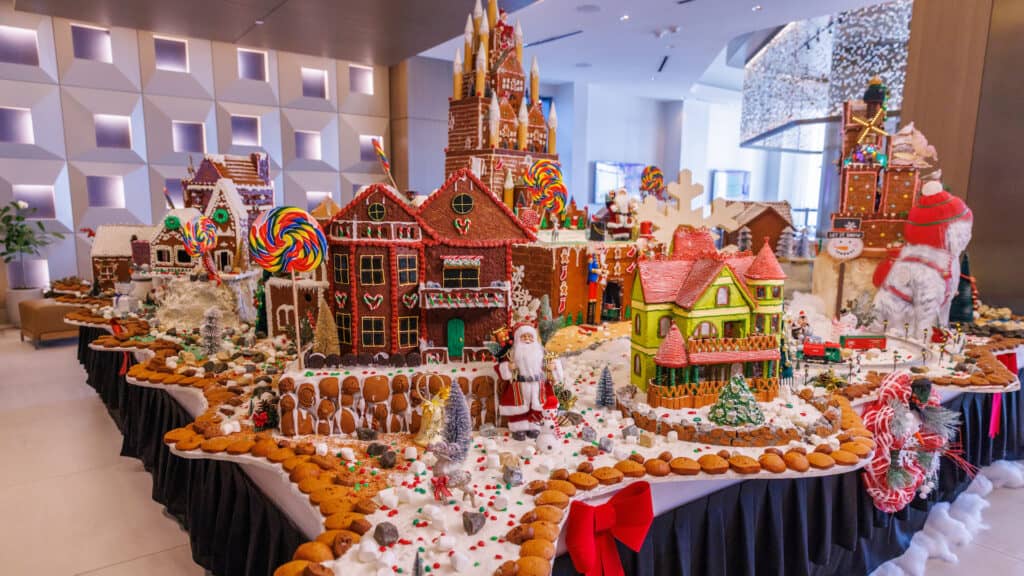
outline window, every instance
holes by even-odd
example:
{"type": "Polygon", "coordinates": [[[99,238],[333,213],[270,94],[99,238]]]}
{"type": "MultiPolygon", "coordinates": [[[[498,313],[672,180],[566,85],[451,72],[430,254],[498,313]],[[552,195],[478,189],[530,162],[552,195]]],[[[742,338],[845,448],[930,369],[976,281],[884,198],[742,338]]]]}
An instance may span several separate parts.
{"type": "Polygon", "coordinates": [[[775,314],[770,317],[771,318],[770,325],[772,333],[778,333],[779,329],[779,315],[775,314]]]}
{"type": "Polygon", "coordinates": [[[766,287],[762,286],[757,286],[756,289],[756,298],[760,300],[766,298],[767,290],[766,292],[766,287]]]}
{"type": "Polygon", "coordinates": [[[164,247],[158,247],[155,251],[156,258],[156,262],[160,264],[170,264],[171,260],[171,252],[170,248],[164,247]]]}
{"type": "Polygon", "coordinates": [[[346,254],[334,254],[334,282],[337,284],[345,285],[349,284],[349,256],[346,254]]]}
{"type": "Polygon", "coordinates": [[[729,303],[729,288],[726,286],[722,286],[717,289],[716,296],[716,306],[727,306],[729,303]]]}
{"type": "Polygon", "coordinates": [[[73,53],[75,58],[108,63],[112,63],[112,53],[110,33],[107,29],[76,24],[72,24],[71,29],[73,53]]]}
{"type": "Polygon", "coordinates": [[[472,211],[474,204],[473,197],[466,193],[460,193],[455,196],[452,201],[452,209],[458,214],[462,215],[467,214],[472,211]]]}
{"type": "Polygon", "coordinates": [[[35,29],[20,28],[0,25],[0,62],[32,66],[39,66],[38,54],[37,35],[35,29]]]}
{"type": "Polygon", "coordinates": [[[380,136],[370,135],[360,135],[359,138],[360,162],[377,162],[377,155],[373,143],[375,139],[379,139],[382,147],[383,147],[383,141],[380,136]]]}
{"type": "Polygon", "coordinates": [[[380,221],[384,219],[386,213],[385,208],[383,203],[377,202],[369,205],[367,210],[368,218],[374,221],[380,221]]]}
{"type": "Polygon", "coordinates": [[[384,284],[384,255],[365,255],[360,257],[360,281],[361,285],[379,285],[384,284]]]}
{"type": "Polygon", "coordinates": [[[418,258],[416,254],[397,255],[397,262],[398,280],[400,285],[409,285],[418,283],[418,258]]]}
{"type": "Polygon", "coordinates": [[[28,219],[51,219],[55,218],[55,214],[54,191],[52,186],[40,185],[12,185],[13,197],[15,201],[23,201],[27,203],[29,207],[25,214],[28,219]]]}
{"type": "Polygon", "coordinates": [[[301,67],[302,95],[305,97],[321,99],[328,99],[328,94],[327,83],[328,75],[326,70],[320,69],[301,67]]]}
{"type": "Polygon", "coordinates": [[[181,179],[177,178],[166,178],[164,181],[164,188],[176,207],[184,207],[184,194],[181,179]]]}
{"type": "Polygon", "coordinates": [[[781,298],[782,288],[781,286],[775,286],[771,287],[771,294],[773,299],[777,299],[781,298]]]}
{"type": "Polygon", "coordinates": [[[370,95],[374,95],[373,76],[373,68],[369,67],[349,64],[349,75],[350,91],[356,93],[370,95]]]}
{"type": "Polygon", "coordinates": [[[399,318],[399,347],[404,348],[417,346],[419,337],[418,328],[418,316],[406,316],[399,318]]]}
{"type": "Polygon", "coordinates": [[[322,160],[321,137],[320,132],[307,131],[295,131],[295,154],[296,158],[315,160],[322,160]]]}
{"type": "Polygon", "coordinates": [[[160,70],[176,72],[189,72],[188,55],[188,45],[187,40],[154,36],[154,45],[155,67],[160,70]]]}
{"type": "Polygon", "coordinates": [[[756,332],[761,333],[765,333],[765,316],[760,314],[755,316],[755,328],[756,332]]]}
{"type": "Polygon", "coordinates": [[[223,272],[230,272],[232,269],[232,264],[233,256],[230,250],[218,250],[214,255],[214,260],[218,269],[223,272]]]}
{"type": "Polygon", "coordinates": [[[637,336],[641,334],[641,317],[642,316],[638,315],[634,317],[634,332],[637,336]]]}
{"type": "Polygon", "coordinates": [[[232,145],[243,146],[260,146],[261,142],[260,127],[260,117],[250,116],[231,115],[231,119],[232,145]]]}
{"type": "Polygon", "coordinates": [[[479,288],[479,267],[445,267],[443,270],[443,280],[442,284],[444,288],[479,288]]]}
{"type": "Polygon", "coordinates": [[[30,109],[18,108],[0,107],[0,142],[14,143],[19,144],[34,144],[33,123],[30,109]]]}
{"type": "Polygon", "coordinates": [[[205,153],[205,128],[202,123],[178,121],[172,121],[172,142],[174,152],[185,153],[205,153]]]}
{"type": "Polygon", "coordinates": [[[88,207],[109,208],[123,208],[125,204],[123,179],[119,176],[86,176],[86,183],[88,202],[88,207]]]}
{"type": "Polygon", "coordinates": [[[667,336],[670,330],[672,319],[670,315],[664,315],[659,320],[658,337],[663,338],[667,336]]]}
{"type": "Polygon", "coordinates": [[[705,321],[696,326],[693,332],[693,336],[697,338],[702,338],[715,337],[717,334],[717,330],[712,323],[705,321]]]}
{"type": "Polygon", "coordinates": [[[642,364],[641,359],[639,354],[634,354],[633,367],[634,374],[638,375],[642,375],[642,364]]]}
{"type": "Polygon", "coordinates": [[[339,342],[343,344],[352,344],[352,336],[351,315],[347,313],[342,313],[340,312],[336,314],[336,322],[338,330],[339,342]]]}
{"type": "Polygon", "coordinates": [[[383,347],[385,343],[385,317],[364,317],[361,321],[361,342],[364,347],[383,347]]]}
{"type": "Polygon", "coordinates": [[[129,116],[114,115],[106,114],[95,114],[94,118],[96,146],[107,148],[121,148],[126,149],[131,148],[132,143],[131,132],[131,120],[129,116]]]}
{"type": "Polygon", "coordinates": [[[178,264],[192,264],[192,258],[184,248],[178,248],[176,255],[176,260],[178,264]]]}
{"type": "Polygon", "coordinates": [[[251,50],[239,48],[237,51],[238,75],[240,79],[245,79],[264,82],[267,81],[267,53],[263,51],[251,50]]]}

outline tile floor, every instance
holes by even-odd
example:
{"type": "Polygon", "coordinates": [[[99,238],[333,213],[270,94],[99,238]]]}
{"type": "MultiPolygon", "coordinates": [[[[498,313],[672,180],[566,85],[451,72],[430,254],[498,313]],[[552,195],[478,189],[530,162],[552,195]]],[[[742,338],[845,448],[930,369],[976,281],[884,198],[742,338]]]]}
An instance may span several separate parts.
{"type": "MultiPolygon", "coordinates": [[[[44,345],[39,351],[19,341],[16,330],[0,331],[0,337],[0,477],[0,574],[51,576],[183,576],[204,575],[204,570],[192,561],[187,534],[151,497],[151,479],[138,460],[120,457],[121,436],[92,389],[84,383],[84,372],[76,360],[74,341],[44,345]]],[[[927,576],[961,575],[966,573],[1024,576],[1024,544],[1019,519],[1024,517],[1024,490],[1003,490],[990,494],[991,506],[983,516],[992,529],[981,533],[974,543],[957,550],[961,563],[953,565],[937,560],[927,562],[927,576]]]]}

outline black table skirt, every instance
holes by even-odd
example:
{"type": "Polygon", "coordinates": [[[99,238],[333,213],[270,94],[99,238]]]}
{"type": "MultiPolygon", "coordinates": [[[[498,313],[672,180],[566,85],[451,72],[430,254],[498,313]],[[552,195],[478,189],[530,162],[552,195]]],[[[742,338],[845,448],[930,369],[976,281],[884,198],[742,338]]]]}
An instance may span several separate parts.
{"type": "MultiPolygon", "coordinates": [[[[744,481],[655,517],[644,546],[635,553],[619,545],[620,556],[627,574],[645,576],[865,574],[906,550],[912,534],[922,528],[930,507],[937,501],[951,501],[969,485],[970,477],[948,460],[941,465],[938,487],[928,500],[919,499],[897,514],[884,514],[875,509],[858,472],[818,478],[744,481]]],[[[234,463],[205,460],[188,460],[172,456],[161,440],[166,431],[189,423],[192,417],[163,390],[129,386],[119,374],[122,354],[91,351],[86,344],[104,331],[81,328],[78,358],[89,374],[88,382],[96,389],[124,434],[123,455],[139,458],[154,477],[153,497],[189,529],[194,561],[221,576],[272,574],[275,567],[289,560],[293,551],[306,538],[234,463]]],[[[1001,433],[994,440],[987,437],[992,396],[987,394],[963,394],[944,404],[962,415],[961,439],[966,460],[979,467],[1000,459],[1024,458],[1024,409],[1020,391],[1003,395],[1001,433]]],[[[566,554],[556,559],[553,573],[558,576],[577,574],[566,554]]]]}
{"type": "Polygon", "coordinates": [[[123,434],[122,455],[137,458],[153,476],[153,499],[162,504],[189,531],[193,561],[220,576],[271,576],[278,566],[290,560],[296,548],[307,539],[236,464],[221,461],[185,459],[173,456],[162,441],[165,431],[189,424],[193,419],[166,391],[129,385],[119,373],[123,359],[122,353],[97,352],[88,348],[87,343],[105,331],[81,327],[78,356],[88,374],[88,383],[96,390],[123,434]]]}

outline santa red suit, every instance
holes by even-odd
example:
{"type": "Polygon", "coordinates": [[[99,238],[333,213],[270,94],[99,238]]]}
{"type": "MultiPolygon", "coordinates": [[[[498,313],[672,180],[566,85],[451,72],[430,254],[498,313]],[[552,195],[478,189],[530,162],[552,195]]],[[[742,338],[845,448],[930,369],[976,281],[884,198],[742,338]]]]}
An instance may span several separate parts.
{"type": "Polygon", "coordinates": [[[540,341],[536,328],[529,324],[520,324],[515,328],[512,349],[506,359],[499,364],[498,370],[501,378],[509,382],[499,401],[498,414],[507,417],[509,428],[518,439],[527,436],[534,437],[538,435],[544,410],[557,408],[558,404],[552,385],[545,375],[544,367],[545,351],[540,341]]]}
{"type": "Polygon", "coordinates": [[[961,199],[944,190],[938,181],[930,181],[924,185],[921,195],[909,213],[904,230],[905,245],[878,266],[873,279],[879,289],[875,297],[874,304],[877,320],[888,320],[890,326],[897,327],[907,323],[915,335],[933,327],[948,325],[949,312],[960,274],[960,256],[970,240],[973,217],[971,211],[961,199]]]}

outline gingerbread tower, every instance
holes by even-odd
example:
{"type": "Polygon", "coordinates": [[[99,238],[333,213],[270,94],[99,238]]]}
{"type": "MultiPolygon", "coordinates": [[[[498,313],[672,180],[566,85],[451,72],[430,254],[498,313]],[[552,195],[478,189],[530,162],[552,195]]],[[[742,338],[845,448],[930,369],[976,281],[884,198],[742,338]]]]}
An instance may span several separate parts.
{"type": "Polygon", "coordinates": [[[467,18],[463,49],[457,52],[453,72],[453,94],[450,99],[445,167],[446,177],[462,168],[470,168],[491,191],[503,191],[509,174],[516,183],[534,160],[545,158],[557,160],[556,141],[557,118],[553,105],[549,117],[545,118],[539,97],[539,68],[535,59],[530,67],[528,87],[522,61],[523,36],[519,24],[509,25],[505,11],[498,11],[496,0],[489,0],[486,15],[478,0],[474,10],[467,18]]]}

